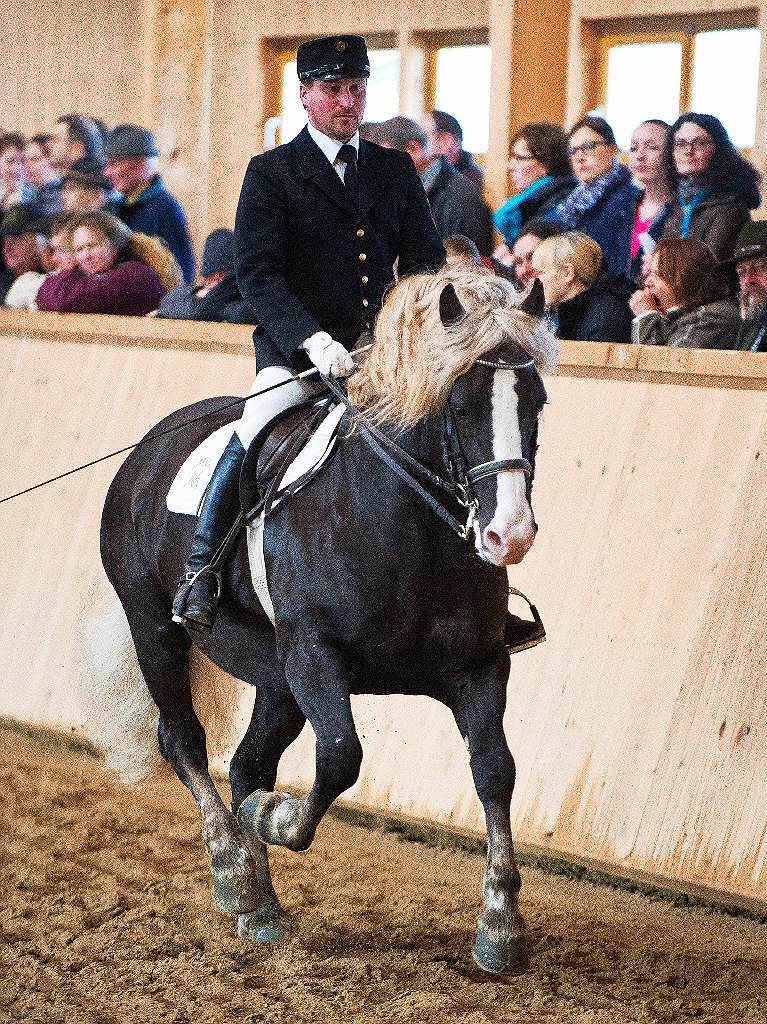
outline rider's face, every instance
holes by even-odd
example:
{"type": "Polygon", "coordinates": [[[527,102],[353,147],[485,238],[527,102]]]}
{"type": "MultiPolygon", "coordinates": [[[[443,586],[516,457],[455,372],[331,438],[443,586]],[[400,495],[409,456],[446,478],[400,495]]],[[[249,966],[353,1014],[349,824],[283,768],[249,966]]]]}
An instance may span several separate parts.
{"type": "Polygon", "coordinates": [[[308,84],[300,83],[300,98],[312,126],[328,137],[341,142],[348,142],[358,129],[364,114],[366,94],[366,78],[345,78],[329,81],[316,81],[308,84]]]}

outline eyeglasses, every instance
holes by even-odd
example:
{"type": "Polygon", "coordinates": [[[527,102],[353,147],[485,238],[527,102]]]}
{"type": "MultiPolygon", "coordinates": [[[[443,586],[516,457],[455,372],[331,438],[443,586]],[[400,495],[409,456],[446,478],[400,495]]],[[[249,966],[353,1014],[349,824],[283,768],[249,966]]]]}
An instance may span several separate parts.
{"type": "Polygon", "coordinates": [[[525,155],[512,152],[509,157],[509,161],[525,162],[536,159],[533,155],[525,155]]]}
{"type": "Polygon", "coordinates": [[[674,151],[681,152],[688,150],[693,150],[697,151],[702,150],[714,144],[713,139],[701,137],[697,137],[690,140],[679,139],[673,141],[673,147],[674,151]]]}
{"type": "Polygon", "coordinates": [[[594,140],[569,149],[568,151],[571,158],[574,157],[580,153],[588,153],[600,146],[610,145],[611,144],[603,140],[598,141],[594,140]]]}

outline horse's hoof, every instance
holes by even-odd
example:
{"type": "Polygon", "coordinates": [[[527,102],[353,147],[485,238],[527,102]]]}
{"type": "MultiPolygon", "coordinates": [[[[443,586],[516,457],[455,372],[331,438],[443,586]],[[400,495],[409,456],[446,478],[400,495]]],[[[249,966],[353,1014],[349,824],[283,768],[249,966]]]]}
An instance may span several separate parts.
{"type": "Polygon", "coordinates": [[[528,965],[529,960],[524,936],[501,939],[492,938],[489,932],[484,929],[480,928],[472,951],[474,962],[484,971],[498,975],[506,975],[522,973],[528,965]]]}
{"type": "Polygon", "coordinates": [[[255,944],[264,945],[274,945],[283,941],[288,930],[289,922],[286,915],[270,913],[265,915],[262,910],[250,913],[244,913],[239,915],[237,928],[238,936],[255,944]]]}
{"type": "Polygon", "coordinates": [[[238,820],[244,835],[251,839],[255,839],[265,844],[282,845],[296,852],[304,851],[310,843],[302,835],[297,834],[293,826],[296,804],[296,798],[287,793],[271,792],[256,790],[243,801],[238,812],[238,820]]]}

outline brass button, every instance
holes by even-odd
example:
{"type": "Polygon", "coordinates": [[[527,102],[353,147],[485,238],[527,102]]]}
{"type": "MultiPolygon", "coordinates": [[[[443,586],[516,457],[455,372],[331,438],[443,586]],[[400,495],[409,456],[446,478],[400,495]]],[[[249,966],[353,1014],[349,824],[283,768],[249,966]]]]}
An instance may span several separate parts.
{"type": "Polygon", "coordinates": [[[364,237],[365,233],[364,229],[360,228],[358,228],[356,232],[357,236],[360,237],[364,237]]]}
{"type": "Polygon", "coordinates": [[[367,307],[369,304],[368,300],[367,299],[363,299],[362,302],[363,307],[367,307]]]}
{"type": "Polygon", "coordinates": [[[368,276],[362,276],[361,280],[362,284],[367,284],[369,280],[368,276]]]}
{"type": "Polygon", "coordinates": [[[359,254],[359,261],[365,261],[366,259],[366,254],[363,252],[359,254]]]}

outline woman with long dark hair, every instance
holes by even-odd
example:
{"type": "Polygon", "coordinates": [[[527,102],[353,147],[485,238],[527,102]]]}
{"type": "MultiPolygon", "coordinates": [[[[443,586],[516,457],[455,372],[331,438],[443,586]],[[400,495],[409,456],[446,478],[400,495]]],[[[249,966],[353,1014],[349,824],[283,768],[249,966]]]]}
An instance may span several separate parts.
{"type": "Polygon", "coordinates": [[[669,174],[676,173],[679,177],[676,205],[663,227],[662,237],[698,239],[706,244],[720,263],[732,257],[740,230],[751,217],[750,211],[760,205],[760,175],[754,167],[737,152],[720,120],[713,115],[692,113],[681,115],[672,127],[666,160],[669,174]]]}

